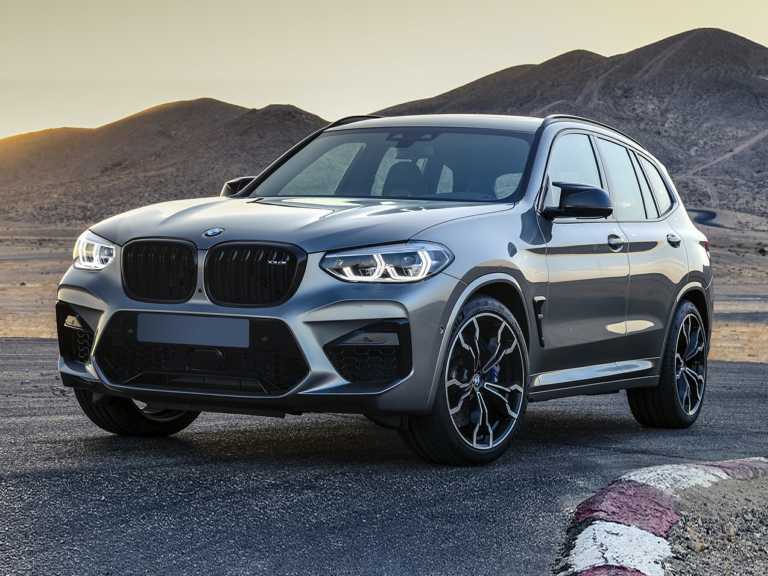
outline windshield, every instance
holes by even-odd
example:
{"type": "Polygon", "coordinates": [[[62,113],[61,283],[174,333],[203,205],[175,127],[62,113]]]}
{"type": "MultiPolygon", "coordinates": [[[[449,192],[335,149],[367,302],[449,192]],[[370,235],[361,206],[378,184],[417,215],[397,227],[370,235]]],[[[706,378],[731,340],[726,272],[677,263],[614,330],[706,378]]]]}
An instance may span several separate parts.
{"type": "Polygon", "coordinates": [[[515,199],[529,154],[532,134],[490,130],[409,127],[403,128],[345,130],[325,132],[291,157],[251,192],[251,197],[270,197],[279,196],[404,198],[455,201],[491,201],[515,199]]]}

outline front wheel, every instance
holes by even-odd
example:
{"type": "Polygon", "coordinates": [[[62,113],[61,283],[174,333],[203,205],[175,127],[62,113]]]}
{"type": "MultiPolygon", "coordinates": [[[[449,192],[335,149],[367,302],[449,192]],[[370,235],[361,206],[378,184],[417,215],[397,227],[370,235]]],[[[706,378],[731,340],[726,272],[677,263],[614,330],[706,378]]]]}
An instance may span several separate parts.
{"type": "Polygon", "coordinates": [[[708,350],[707,333],[700,313],[695,305],[688,301],[683,301],[678,306],[671,327],[663,357],[659,385],[654,388],[629,389],[627,393],[630,408],[633,415],[640,424],[650,427],[675,428],[685,428],[691,426],[699,416],[703,404],[707,377],[707,358],[708,350]]]}
{"type": "Polygon", "coordinates": [[[101,398],[97,401],[92,392],[88,390],[76,388],[74,392],[77,400],[86,416],[95,424],[104,430],[117,435],[150,437],[155,436],[165,436],[177,433],[191,424],[198,416],[199,412],[172,410],[157,408],[129,399],[110,396],[101,398]]]}
{"type": "Polygon", "coordinates": [[[508,447],[514,434],[520,429],[527,402],[528,355],[526,343],[518,323],[513,314],[497,299],[482,296],[473,298],[463,306],[453,326],[432,413],[428,416],[407,418],[400,431],[408,444],[423,457],[434,462],[460,465],[489,463],[499,457],[508,447]]]}

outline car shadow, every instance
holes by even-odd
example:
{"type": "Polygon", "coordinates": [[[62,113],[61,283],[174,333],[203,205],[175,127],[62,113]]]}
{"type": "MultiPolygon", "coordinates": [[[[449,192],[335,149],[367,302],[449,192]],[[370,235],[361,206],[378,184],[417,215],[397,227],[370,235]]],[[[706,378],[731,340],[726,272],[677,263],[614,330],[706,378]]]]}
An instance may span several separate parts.
{"type": "MultiPolygon", "coordinates": [[[[332,416],[324,417],[295,418],[276,422],[270,419],[247,420],[239,417],[233,422],[200,423],[175,436],[164,438],[129,438],[98,434],[82,437],[79,441],[84,453],[98,459],[114,457],[169,461],[188,464],[227,463],[244,463],[280,466],[340,465],[352,468],[359,466],[389,466],[407,463],[409,467],[431,466],[412,453],[395,431],[383,428],[360,416],[332,416]]],[[[623,444],[630,452],[635,445],[646,444],[654,437],[681,433],[644,429],[636,424],[630,415],[579,412],[572,409],[534,409],[529,410],[524,427],[514,440],[508,452],[499,462],[503,464],[509,459],[536,458],[545,450],[550,451],[554,446],[571,447],[611,448],[623,444]]]]}

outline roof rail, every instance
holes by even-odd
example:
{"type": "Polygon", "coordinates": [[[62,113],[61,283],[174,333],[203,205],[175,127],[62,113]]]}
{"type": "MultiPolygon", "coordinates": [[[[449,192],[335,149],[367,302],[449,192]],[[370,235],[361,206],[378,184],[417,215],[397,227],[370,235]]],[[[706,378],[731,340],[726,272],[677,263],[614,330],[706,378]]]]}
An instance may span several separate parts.
{"type": "Polygon", "coordinates": [[[552,114],[545,117],[543,124],[544,125],[560,120],[566,121],[571,120],[585,122],[609,129],[619,134],[643,148],[643,145],[634,138],[612,126],[606,123],[575,115],[561,114],[552,114]]]}
{"type": "Polygon", "coordinates": [[[367,119],[371,119],[382,118],[378,115],[352,115],[350,116],[343,117],[325,126],[323,130],[356,122],[361,121],[367,119]]]}

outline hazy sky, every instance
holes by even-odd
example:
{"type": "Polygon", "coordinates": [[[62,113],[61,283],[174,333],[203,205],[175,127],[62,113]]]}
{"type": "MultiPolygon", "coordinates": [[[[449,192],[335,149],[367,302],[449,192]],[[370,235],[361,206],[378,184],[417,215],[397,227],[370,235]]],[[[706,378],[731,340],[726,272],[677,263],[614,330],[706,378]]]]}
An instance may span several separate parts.
{"type": "Polygon", "coordinates": [[[94,0],[0,0],[0,136],[55,126],[96,126],[165,101],[208,96],[250,107],[261,107],[270,103],[291,103],[329,119],[348,114],[368,112],[407,100],[434,95],[500,69],[520,63],[537,63],[568,50],[582,48],[608,55],[624,52],[681,31],[706,26],[726,29],[768,45],[768,0],[688,0],[527,1],[380,0],[376,2],[340,0],[296,1],[94,0]]]}

